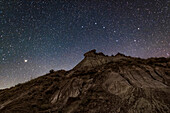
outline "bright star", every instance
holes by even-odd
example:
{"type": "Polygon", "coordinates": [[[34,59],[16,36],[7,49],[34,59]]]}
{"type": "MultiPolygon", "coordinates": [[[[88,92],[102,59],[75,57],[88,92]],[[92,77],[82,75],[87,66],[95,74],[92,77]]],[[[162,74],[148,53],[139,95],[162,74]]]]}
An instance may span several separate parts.
{"type": "Polygon", "coordinates": [[[29,61],[25,59],[24,62],[27,63],[29,61]]]}

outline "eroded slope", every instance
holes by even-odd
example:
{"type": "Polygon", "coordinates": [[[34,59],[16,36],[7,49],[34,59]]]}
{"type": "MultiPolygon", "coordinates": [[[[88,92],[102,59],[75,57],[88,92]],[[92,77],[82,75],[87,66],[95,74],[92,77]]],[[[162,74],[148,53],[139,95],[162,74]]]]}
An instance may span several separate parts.
{"type": "Polygon", "coordinates": [[[94,50],[86,53],[84,58],[82,62],[81,62],[70,71],[63,71],[63,70],[48,74],[23,84],[20,84],[14,87],[0,91],[0,112],[4,113],[8,112],[9,113],[17,112],[21,113],[26,112],[32,113],[39,112],[54,112],[59,113],[63,112],[68,113],[80,112],[89,113],[100,113],[98,112],[116,113],[166,113],[170,112],[170,59],[166,58],[156,58],[144,59],[128,57],[121,54],[114,56],[106,56],[102,53],[98,53],[94,50]]]}

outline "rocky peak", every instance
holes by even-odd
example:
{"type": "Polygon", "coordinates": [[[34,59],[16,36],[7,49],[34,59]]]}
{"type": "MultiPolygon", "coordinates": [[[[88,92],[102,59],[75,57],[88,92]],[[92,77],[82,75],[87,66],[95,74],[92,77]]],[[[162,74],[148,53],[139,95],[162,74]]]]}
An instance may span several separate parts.
{"type": "Polygon", "coordinates": [[[127,57],[123,54],[119,53],[115,56],[111,56],[105,55],[101,52],[97,53],[95,49],[91,50],[87,52],[84,54],[85,58],[77,65],[76,65],[74,69],[79,69],[77,70],[81,69],[79,70],[84,69],[91,69],[93,66],[93,68],[104,64],[108,64],[106,63],[117,61],[121,59],[125,59],[129,58],[127,57]]]}
{"type": "Polygon", "coordinates": [[[92,57],[101,56],[105,56],[102,52],[96,53],[96,50],[94,49],[90,51],[89,51],[84,54],[85,57],[92,57]]]}

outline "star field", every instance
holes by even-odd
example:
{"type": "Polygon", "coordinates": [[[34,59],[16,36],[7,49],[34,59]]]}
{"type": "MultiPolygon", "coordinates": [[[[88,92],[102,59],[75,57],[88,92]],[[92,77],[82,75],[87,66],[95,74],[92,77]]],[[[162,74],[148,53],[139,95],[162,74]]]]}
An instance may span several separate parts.
{"type": "Polygon", "coordinates": [[[83,54],[92,49],[96,49],[99,53],[99,51],[109,55],[115,54],[118,52],[131,56],[144,58],[155,57],[170,57],[170,0],[136,0],[132,1],[124,0],[47,0],[0,0],[0,88],[9,87],[18,83],[26,81],[49,72],[50,69],[58,70],[59,69],[65,69],[67,70],[73,68],[77,63],[83,59],[83,54]]]}

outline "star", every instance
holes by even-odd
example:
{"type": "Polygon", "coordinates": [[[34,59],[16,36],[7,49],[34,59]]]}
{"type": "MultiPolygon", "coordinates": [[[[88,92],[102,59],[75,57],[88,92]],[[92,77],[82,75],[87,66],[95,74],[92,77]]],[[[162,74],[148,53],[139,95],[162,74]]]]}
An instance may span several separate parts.
{"type": "Polygon", "coordinates": [[[26,59],[23,61],[26,63],[29,61],[26,59]]]}
{"type": "Polygon", "coordinates": [[[29,40],[31,40],[31,36],[30,35],[29,40]]]}

